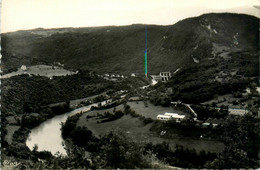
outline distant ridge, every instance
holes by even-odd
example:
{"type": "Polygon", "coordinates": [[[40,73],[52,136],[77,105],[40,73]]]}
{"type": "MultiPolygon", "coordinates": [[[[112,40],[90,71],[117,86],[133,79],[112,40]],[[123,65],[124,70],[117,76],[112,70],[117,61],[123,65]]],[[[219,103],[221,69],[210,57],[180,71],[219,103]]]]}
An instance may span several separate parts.
{"type": "MultiPolygon", "coordinates": [[[[128,74],[134,72],[142,74],[144,65],[143,54],[145,47],[145,41],[144,37],[145,25],[139,24],[134,24],[129,26],[112,26],[81,28],[44,29],[38,28],[38,29],[2,34],[2,56],[3,70],[5,71],[25,65],[33,65],[41,63],[47,64],[51,64],[55,62],[61,62],[67,67],[74,69],[82,69],[91,70],[100,73],[123,73],[128,74]]],[[[178,68],[199,64],[202,64],[223,51],[218,51],[220,47],[225,49],[234,50],[258,50],[259,35],[259,19],[255,17],[243,14],[217,13],[212,13],[182,20],[173,25],[167,26],[147,25],[148,35],[148,53],[149,59],[148,68],[148,72],[155,75],[161,71],[174,71],[178,68]],[[194,63],[195,60],[200,63],[194,63]]]]}

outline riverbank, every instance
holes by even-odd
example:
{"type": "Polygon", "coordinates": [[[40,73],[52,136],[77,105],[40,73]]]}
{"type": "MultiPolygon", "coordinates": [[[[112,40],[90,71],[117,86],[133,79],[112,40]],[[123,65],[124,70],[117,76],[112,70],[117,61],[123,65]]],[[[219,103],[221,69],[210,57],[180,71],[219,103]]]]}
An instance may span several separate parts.
{"type": "Polygon", "coordinates": [[[61,124],[66,121],[66,120],[69,116],[77,114],[86,112],[90,110],[92,106],[97,106],[97,104],[91,104],[93,105],[86,106],[79,108],[73,110],[64,114],[56,116],[51,119],[46,120],[46,121],[35,128],[31,131],[26,142],[27,146],[32,150],[35,144],[37,144],[39,152],[40,151],[47,150],[51,152],[54,155],[58,152],[66,156],[66,152],[63,146],[63,138],[61,137],[61,133],[60,128],[61,130],[61,124]]]}
{"type": "MultiPolygon", "coordinates": [[[[66,104],[68,105],[69,103],[64,103],[54,106],[56,109],[43,109],[51,114],[45,113],[44,116],[36,113],[16,116],[9,115],[5,120],[5,126],[2,126],[2,131],[6,131],[5,135],[5,139],[8,141],[1,147],[2,154],[2,158],[6,157],[7,158],[12,158],[12,160],[19,160],[19,162],[23,162],[27,159],[35,159],[31,161],[35,161],[38,162],[37,157],[33,156],[34,155],[33,150],[36,149],[37,151],[44,151],[44,153],[48,153],[49,151],[45,152],[44,149],[41,150],[37,145],[33,144],[29,147],[28,147],[26,142],[29,138],[32,131],[34,129],[49,121],[56,117],[63,117],[64,114],[71,114],[71,115],[82,112],[89,111],[92,106],[97,106],[97,104],[90,105],[90,106],[86,106],[76,109],[70,111],[69,107],[65,107],[66,104]],[[53,114],[53,110],[57,114],[53,114]]],[[[45,136],[45,141],[46,139],[48,143],[52,137],[50,134],[56,135],[56,133],[53,133],[53,129],[49,129],[48,132],[47,139],[45,136]]],[[[58,130],[60,135],[60,128],[62,126],[58,122],[58,130]]],[[[102,93],[89,98],[94,98],[105,93],[102,93]]],[[[64,149],[62,145],[61,144],[61,148],[64,149]]],[[[2,164],[4,160],[6,159],[2,159],[2,164]]],[[[64,122],[66,119],[64,117],[64,122]]],[[[52,153],[53,155],[56,153],[52,153]]],[[[83,99],[78,99],[81,100],[83,99]]]]}
{"type": "Polygon", "coordinates": [[[101,105],[102,102],[96,103],[78,108],[64,114],[56,116],[53,118],[46,121],[35,128],[32,131],[29,136],[27,141],[26,142],[27,146],[32,150],[35,144],[37,144],[39,152],[40,151],[47,150],[51,152],[54,156],[58,151],[61,154],[66,155],[66,152],[63,145],[64,145],[64,141],[61,135],[61,125],[65,122],[68,117],[79,114],[83,113],[88,112],[93,109],[97,109],[111,106],[109,104],[113,105],[116,104],[116,106],[121,104],[121,101],[109,103],[108,105],[101,105]],[[50,137],[53,140],[49,140],[50,137]]]}

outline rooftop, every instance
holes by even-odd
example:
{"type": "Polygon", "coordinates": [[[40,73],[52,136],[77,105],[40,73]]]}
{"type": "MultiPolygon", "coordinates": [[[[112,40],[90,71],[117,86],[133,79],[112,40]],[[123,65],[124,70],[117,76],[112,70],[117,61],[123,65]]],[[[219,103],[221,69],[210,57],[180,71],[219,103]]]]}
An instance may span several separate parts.
{"type": "Polygon", "coordinates": [[[163,115],[168,116],[170,116],[174,118],[178,118],[182,119],[186,116],[184,115],[180,115],[176,113],[171,113],[167,112],[163,115]]]}

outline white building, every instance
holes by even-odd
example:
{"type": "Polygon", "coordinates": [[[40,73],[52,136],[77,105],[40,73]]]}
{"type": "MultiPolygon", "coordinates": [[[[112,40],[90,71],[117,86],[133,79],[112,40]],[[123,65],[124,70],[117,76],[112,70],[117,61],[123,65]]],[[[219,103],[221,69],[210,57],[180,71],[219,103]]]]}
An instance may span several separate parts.
{"type": "Polygon", "coordinates": [[[159,74],[161,77],[163,82],[166,81],[170,80],[168,79],[171,78],[171,73],[169,72],[160,72],[160,74],[159,74]]]}
{"type": "Polygon", "coordinates": [[[26,71],[27,69],[28,68],[24,65],[22,65],[21,68],[22,71],[26,71]]]}
{"type": "Polygon", "coordinates": [[[163,115],[170,116],[172,117],[170,118],[177,121],[175,122],[179,122],[185,118],[185,115],[180,115],[176,113],[169,113],[167,112],[163,115]]]}
{"type": "Polygon", "coordinates": [[[179,122],[185,118],[185,115],[180,115],[176,113],[169,113],[167,112],[163,115],[158,115],[157,118],[159,120],[176,120],[174,121],[179,122]]]}
{"type": "Polygon", "coordinates": [[[204,122],[203,124],[202,122],[202,126],[208,126],[212,125],[214,128],[218,126],[218,124],[213,123],[213,124],[206,122],[204,122]]]}
{"type": "Polygon", "coordinates": [[[151,75],[152,79],[156,81],[156,82],[160,81],[164,82],[168,81],[171,77],[172,76],[170,72],[160,72],[159,75],[151,75]]]}
{"type": "Polygon", "coordinates": [[[206,122],[201,124],[203,125],[201,126],[209,126],[211,124],[206,122]]]}
{"type": "Polygon", "coordinates": [[[160,120],[170,120],[171,118],[171,116],[161,115],[157,115],[157,119],[160,120]]]}
{"type": "Polygon", "coordinates": [[[136,77],[136,74],[134,73],[131,74],[132,77],[136,77]]]}
{"type": "Polygon", "coordinates": [[[242,116],[246,114],[247,112],[248,114],[248,110],[244,109],[236,108],[228,108],[229,114],[234,115],[238,115],[242,116]]]}

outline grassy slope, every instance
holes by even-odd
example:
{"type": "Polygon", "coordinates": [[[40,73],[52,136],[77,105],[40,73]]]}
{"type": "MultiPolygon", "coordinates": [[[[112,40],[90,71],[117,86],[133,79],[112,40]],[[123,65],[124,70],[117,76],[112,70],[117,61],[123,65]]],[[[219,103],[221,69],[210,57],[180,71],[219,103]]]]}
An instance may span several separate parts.
{"type": "MultiPolygon", "coordinates": [[[[110,109],[106,110],[102,110],[87,112],[82,115],[77,123],[77,126],[84,126],[91,130],[96,137],[103,135],[108,132],[116,128],[118,128],[122,130],[129,135],[135,140],[142,143],[143,141],[144,143],[151,142],[155,144],[160,143],[164,141],[168,142],[173,149],[177,143],[178,144],[191,149],[195,148],[198,151],[204,150],[209,151],[216,152],[220,152],[224,147],[222,143],[218,141],[212,140],[207,140],[192,138],[178,138],[180,137],[164,138],[160,137],[159,132],[150,130],[153,125],[152,123],[145,125],[143,123],[139,118],[135,118],[129,115],[126,115],[121,118],[114,121],[103,123],[96,123],[103,119],[96,119],[96,117],[90,118],[86,121],[86,116],[93,116],[97,114],[97,113],[102,114],[106,111],[112,112],[114,109],[110,109]]],[[[115,108],[118,110],[123,110],[123,106],[121,105],[115,108]]],[[[147,107],[150,108],[152,107],[147,107]]],[[[136,108],[131,108],[134,109],[136,108]]],[[[176,132],[179,133],[181,132],[176,132]]]]}

